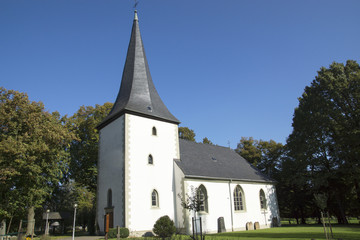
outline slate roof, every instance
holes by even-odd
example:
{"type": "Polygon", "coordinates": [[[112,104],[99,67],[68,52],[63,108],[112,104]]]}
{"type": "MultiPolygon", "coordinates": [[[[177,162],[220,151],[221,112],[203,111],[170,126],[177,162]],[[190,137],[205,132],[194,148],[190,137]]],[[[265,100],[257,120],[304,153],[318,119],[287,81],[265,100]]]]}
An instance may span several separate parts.
{"type": "MultiPolygon", "coordinates": [[[[71,216],[72,215],[68,212],[49,212],[48,215],[48,219],[51,220],[58,220],[69,219],[71,216]]],[[[46,220],[47,218],[47,213],[45,212],[42,217],[43,217],[43,220],[46,220]]]]}
{"type": "Polygon", "coordinates": [[[127,112],[137,115],[144,116],[173,123],[179,124],[179,120],[171,114],[161,99],[153,83],[149,68],[140,32],[136,10],[135,15],[125,64],[122,77],[120,90],[113,107],[108,116],[98,125],[98,129],[100,129],[126,112],[127,112]]]}
{"type": "Polygon", "coordinates": [[[180,160],[175,160],[176,163],[183,172],[185,177],[196,178],[222,179],[229,180],[239,180],[257,182],[273,182],[275,181],[263,174],[232,149],[224,147],[192,142],[183,139],[179,139],[180,153],[180,160]]]}

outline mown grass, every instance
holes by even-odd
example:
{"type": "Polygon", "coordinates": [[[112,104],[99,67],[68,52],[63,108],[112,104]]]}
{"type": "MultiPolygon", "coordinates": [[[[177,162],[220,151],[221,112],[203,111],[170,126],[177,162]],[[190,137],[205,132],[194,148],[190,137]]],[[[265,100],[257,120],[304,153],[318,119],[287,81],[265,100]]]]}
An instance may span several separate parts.
{"type": "MultiPolygon", "coordinates": [[[[238,239],[261,240],[269,240],[273,239],[290,240],[298,240],[321,239],[326,239],[325,236],[323,227],[320,225],[288,225],[282,227],[252,231],[234,232],[225,233],[213,235],[214,239],[238,239]]],[[[352,240],[360,240],[360,225],[334,225],[333,228],[333,234],[335,239],[352,240]]]]}
{"type": "MultiPolygon", "coordinates": [[[[284,225],[284,226],[276,228],[255,230],[251,231],[229,232],[228,233],[212,234],[206,235],[205,240],[233,240],[237,239],[242,240],[273,240],[277,239],[284,240],[309,240],[313,239],[320,240],[326,240],[322,225],[284,225]]],[[[334,225],[333,228],[334,239],[353,240],[360,240],[360,225],[334,225]]],[[[173,240],[185,240],[192,239],[188,236],[180,236],[178,235],[171,238],[173,240]]],[[[133,238],[132,240],[151,240],[160,239],[154,237],[152,238],[148,237],[146,238],[133,238]]]]}

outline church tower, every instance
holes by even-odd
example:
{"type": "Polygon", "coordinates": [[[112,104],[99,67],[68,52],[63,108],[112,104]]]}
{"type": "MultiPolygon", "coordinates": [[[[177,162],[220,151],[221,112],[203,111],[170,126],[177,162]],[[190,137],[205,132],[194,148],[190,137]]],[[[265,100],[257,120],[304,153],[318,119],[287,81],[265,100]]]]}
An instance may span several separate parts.
{"type": "Polygon", "coordinates": [[[179,120],[170,113],[157,92],[151,77],[139,28],[137,12],[135,11],[131,35],[119,92],[113,107],[109,114],[98,126],[100,136],[99,143],[98,176],[97,205],[97,221],[101,232],[104,232],[105,217],[108,213],[110,227],[120,226],[129,228],[130,232],[145,233],[151,230],[156,220],[163,215],[168,215],[171,219],[175,219],[174,206],[176,199],[174,189],[173,174],[174,160],[180,157],[179,149],[178,130],[179,120]]]}

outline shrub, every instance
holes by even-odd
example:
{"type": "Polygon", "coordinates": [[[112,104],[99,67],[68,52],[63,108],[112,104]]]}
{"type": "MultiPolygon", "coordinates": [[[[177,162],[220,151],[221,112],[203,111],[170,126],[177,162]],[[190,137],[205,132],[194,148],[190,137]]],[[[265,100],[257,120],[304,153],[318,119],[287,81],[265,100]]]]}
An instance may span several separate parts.
{"type": "Polygon", "coordinates": [[[48,235],[41,235],[40,238],[40,240],[49,240],[52,238],[48,235]]]}
{"type": "Polygon", "coordinates": [[[129,235],[129,229],[127,228],[123,227],[121,228],[120,229],[120,238],[127,238],[129,235]]]}
{"type": "Polygon", "coordinates": [[[154,233],[163,239],[164,239],[167,237],[171,237],[176,231],[176,229],[173,221],[166,215],[159,218],[154,225],[153,230],[154,233]]]}
{"type": "MultiPolygon", "coordinates": [[[[120,238],[127,238],[129,235],[129,229],[127,228],[121,227],[120,230],[120,238]]],[[[110,228],[108,234],[108,238],[117,238],[117,228],[110,228]]]]}

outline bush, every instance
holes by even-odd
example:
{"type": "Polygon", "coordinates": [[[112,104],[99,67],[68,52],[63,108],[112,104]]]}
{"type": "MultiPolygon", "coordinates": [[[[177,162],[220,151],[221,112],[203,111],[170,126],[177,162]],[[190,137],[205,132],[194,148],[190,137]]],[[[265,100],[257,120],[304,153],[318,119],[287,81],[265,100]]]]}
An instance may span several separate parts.
{"type": "Polygon", "coordinates": [[[48,235],[41,235],[40,238],[40,240],[49,240],[52,238],[48,235]]]}
{"type": "Polygon", "coordinates": [[[164,239],[167,237],[171,237],[176,231],[176,229],[173,221],[166,215],[159,218],[154,225],[153,230],[154,233],[163,239],[164,239]]]}
{"type": "MultiPolygon", "coordinates": [[[[129,232],[128,228],[121,227],[120,230],[120,238],[127,238],[129,236],[129,232]]],[[[110,228],[108,234],[108,238],[117,238],[117,228],[110,228]]]]}

